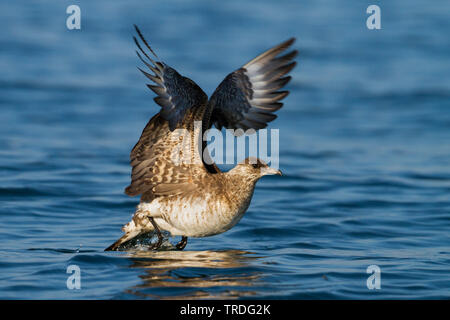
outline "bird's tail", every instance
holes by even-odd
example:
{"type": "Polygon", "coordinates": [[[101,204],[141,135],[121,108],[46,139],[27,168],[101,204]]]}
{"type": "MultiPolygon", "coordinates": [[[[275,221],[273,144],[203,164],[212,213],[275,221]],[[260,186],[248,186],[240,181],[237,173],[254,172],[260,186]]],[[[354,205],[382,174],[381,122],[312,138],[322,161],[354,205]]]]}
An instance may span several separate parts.
{"type": "Polygon", "coordinates": [[[111,245],[103,251],[114,251],[118,249],[120,245],[132,239],[138,235],[139,235],[140,232],[136,230],[129,232],[124,235],[111,245]]]}

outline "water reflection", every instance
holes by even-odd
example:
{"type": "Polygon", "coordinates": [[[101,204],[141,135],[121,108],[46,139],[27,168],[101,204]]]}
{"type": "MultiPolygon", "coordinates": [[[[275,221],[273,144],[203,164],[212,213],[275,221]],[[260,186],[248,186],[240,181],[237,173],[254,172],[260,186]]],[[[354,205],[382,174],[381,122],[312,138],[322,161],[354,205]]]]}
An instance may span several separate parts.
{"type": "Polygon", "coordinates": [[[234,250],[226,251],[163,251],[155,252],[140,251],[129,253],[128,256],[132,263],[129,267],[142,269],[143,273],[139,275],[142,283],[125,291],[127,294],[131,294],[141,298],[166,299],[230,299],[255,295],[254,287],[260,284],[261,273],[256,268],[252,267],[251,262],[259,258],[250,252],[234,250]],[[202,288],[208,288],[207,292],[202,288]]]}

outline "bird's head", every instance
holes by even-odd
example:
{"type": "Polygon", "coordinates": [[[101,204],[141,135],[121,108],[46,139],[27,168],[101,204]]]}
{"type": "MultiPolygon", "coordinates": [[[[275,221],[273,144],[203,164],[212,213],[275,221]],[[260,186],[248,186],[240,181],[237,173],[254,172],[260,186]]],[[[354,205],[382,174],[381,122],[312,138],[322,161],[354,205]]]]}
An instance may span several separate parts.
{"type": "Polygon", "coordinates": [[[257,180],[263,176],[268,175],[282,175],[281,171],[270,167],[262,160],[254,157],[249,157],[234,167],[231,171],[241,176],[257,180]]]}

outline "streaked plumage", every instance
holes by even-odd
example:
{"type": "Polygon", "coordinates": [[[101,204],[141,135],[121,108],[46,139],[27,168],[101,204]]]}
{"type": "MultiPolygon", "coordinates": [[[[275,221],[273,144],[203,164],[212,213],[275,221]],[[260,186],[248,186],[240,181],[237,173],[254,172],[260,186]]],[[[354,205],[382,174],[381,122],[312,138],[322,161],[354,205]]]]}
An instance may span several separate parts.
{"type": "Polygon", "coordinates": [[[136,26],[137,34],[150,53],[146,53],[138,40],[134,39],[139,50],[137,54],[149,70],[138,69],[154,83],[147,86],[158,95],[154,100],[161,107],[161,111],[152,118],[144,129],[138,142],[131,151],[130,160],[132,168],[131,183],[124,192],[131,196],[141,195],[141,201],[131,221],[123,227],[125,235],[105,250],[117,250],[119,246],[140,234],[156,230],[160,238],[159,230],[166,230],[174,236],[181,235],[184,241],[177,246],[181,249],[185,247],[187,237],[201,237],[219,234],[233,227],[241,218],[249,206],[257,180],[265,174],[280,174],[278,170],[273,170],[260,160],[251,158],[247,159],[228,172],[221,172],[215,164],[207,165],[201,156],[206,145],[201,139],[203,131],[209,129],[213,124],[218,128],[241,129],[246,130],[251,128],[256,130],[266,127],[268,123],[276,118],[274,112],[282,107],[281,100],[287,96],[288,91],[278,91],[290,81],[291,77],[286,75],[295,65],[294,58],[297,54],[296,50],[280,55],[292,45],[294,38],[270,49],[227,76],[217,88],[209,100],[201,88],[188,78],[184,77],[159,59],[136,26]],[[183,137],[174,129],[186,129],[190,137],[183,137]],[[194,121],[201,121],[202,128],[194,127],[194,121]],[[186,162],[174,161],[174,159],[186,159],[186,162]]]}

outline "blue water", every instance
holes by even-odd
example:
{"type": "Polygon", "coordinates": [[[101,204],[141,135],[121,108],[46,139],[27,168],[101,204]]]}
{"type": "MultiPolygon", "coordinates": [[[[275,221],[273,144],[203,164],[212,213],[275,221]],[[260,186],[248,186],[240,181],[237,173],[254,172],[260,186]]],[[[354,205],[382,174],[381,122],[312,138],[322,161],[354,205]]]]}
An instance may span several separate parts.
{"type": "Polygon", "coordinates": [[[244,1],[104,1],[76,1],[82,11],[81,31],[69,31],[66,27],[66,8],[75,1],[0,1],[0,256],[0,299],[131,299],[210,298],[355,299],[407,298],[450,299],[450,2],[441,0],[428,3],[421,1],[244,1]],[[129,181],[128,155],[149,118],[158,110],[139,70],[132,39],[134,23],[139,25],[161,58],[181,73],[192,78],[210,95],[225,75],[265,49],[292,36],[297,37],[296,47],[300,52],[289,94],[271,127],[280,129],[280,164],[284,177],[265,177],[258,183],[250,209],[236,227],[219,236],[191,240],[184,252],[163,251],[155,253],[138,251],[106,253],[102,250],[121,235],[120,227],[128,221],[139,200],[122,194],[129,181]],[[372,3],[381,6],[382,30],[366,29],[366,7],[372,3]],[[66,285],[68,265],[78,265],[81,271],[81,290],[68,290],[66,285]],[[381,268],[381,289],[368,290],[366,267],[375,264],[381,268]]]}

